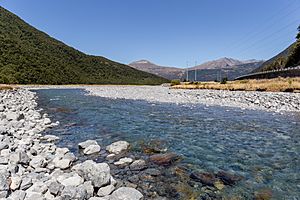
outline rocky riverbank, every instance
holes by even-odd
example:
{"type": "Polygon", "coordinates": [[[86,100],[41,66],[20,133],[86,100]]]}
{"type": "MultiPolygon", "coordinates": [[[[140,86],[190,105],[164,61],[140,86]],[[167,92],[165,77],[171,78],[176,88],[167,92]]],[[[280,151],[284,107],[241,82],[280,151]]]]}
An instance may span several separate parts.
{"type": "MultiPolygon", "coordinates": [[[[137,190],[131,187],[124,186],[114,179],[111,174],[110,167],[107,163],[97,163],[92,160],[87,160],[83,162],[79,162],[75,156],[66,148],[57,147],[54,142],[60,138],[53,135],[42,135],[42,131],[57,125],[58,122],[52,123],[46,114],[41,115],[41,110],[37,109],[36,97],[34,92],[22,89],[14,90],[0,91],[0,199],[21,200],[75,199],[106,200],[116,200],[127,199],[134,200],[142,199],[143,195],[137,190]]],[[[115,143],[107,147],[106,151],[112,158],[128,148],[129,144],[124,141],[115,143]]],[[[94,141],[86,141],[85,143],[81,143],[79,147],[83,149],[84,154],[88,155],[99,152],[102,148],[94,141]]],[[[130,161],[124,158],[115,164],[121,165],[130,161]]],[[[129,160],[137,166],[140,161],[131,160],[129,160]]]]}
{"type": "MultiPolygon", "coordinates": [[[[0,188],[0,194],[10,199],[90,199],[94,200],[101,199],[152,199],[158,200],[169,199],[240,199],[246,195],[248,199],[259,199],[263,196],[272,196],[272,190],[265,188],[261,191],[253,187],[248,193],[243,193],[240,189],[245,183],[252,184],[251,180],[243,172],[221,168],[214,170],[206,168],[201,165],[192,165],[187,162],[185,157],[168,151],[168,146],[162,141],[158,139],[152,140],[138,141],[131,146],[125,141],[119,141],[106,147],[102,146],[102,139],[84,141],[87,137],[82,140],[76,140],[76,143],[72,142],[71,152],[61,144],[56,136],[43,134],[52,134],[64,137],[64,123],[62,119],[60,125],[52,129],[57,123],[52,123],[47,114],[43,114],[49,105],[47,101],[43,111],[37,108],[35,93],[21,89],[16,91],[2,91],[0,96],[1,112],[0,117],[1,137],[0,142],[8,143],[0,151],[0,170],[4,169],[4,175],[1,179],[4,186],[0,188]],[[16,117],[12,117],[10,113],[14,113],[16,117]],[[12,198],[20,195],[22,198],[12,198]],[[11,156],[16,153],[17,157],[11,156]],[[28,185],[23,188],[22,184],[28,185]],[[33,129],[35,133],[30,133],[33,129]],[[17,181],[13,180],[15,176],[17,181]],[[78,160],[74,155],[78,156],[78,160]]],[[[162,87],[146,87],[147,96],[153,96],[154,100],[148,102],[155,102],[155,90],[162,87]]],[[[116,86],[89,86],[89,88],[102,88],[112,87],[111,93],[116,86]]],[[[77,125],[71,121],[67,122],[66,127],[77,125]]],[[[67,88],[64,86],[52,86],[46,88],[67,88]]],[[[126,86],[133,92],[133,86],[126,86]]],[[[87,96],[84,98],[97,99],[97,98],[87,96]]],[[[80,134],[89,134],[87,131],[80,134]]],[[[55,96],[57,91],[48,91],[54,92],[55,96]]]]}
{"type": "Polygon", "coordinates": [[[182,104],[203,104],[207,106],[221,106],[236,107],[244,109],[263,110],[277,112],[300,112],[300,93],[267,92],[241,91],[204,90],[185,90],[169,89],[168,87],[156,86],[90,86],[85,88],[89,93],[89,95],[102,96],[100,97],[140,100],[145,100],[151,102],[160,102],[182,104]]]}

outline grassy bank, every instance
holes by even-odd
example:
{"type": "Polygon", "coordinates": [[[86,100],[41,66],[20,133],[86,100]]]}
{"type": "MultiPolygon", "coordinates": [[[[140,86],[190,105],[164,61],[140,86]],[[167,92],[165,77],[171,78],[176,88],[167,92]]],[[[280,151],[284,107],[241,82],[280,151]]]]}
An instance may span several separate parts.
{"type": "Polygon", "coordinates": [[[219,90],[242,91],[258,91],[281,92],[300,92],[300,78],[277,78],[275,79],[252,80],[230,81],[228,81],[224,84],[223,84],[216,82],[202,82],[186,83],[182,83],[179,85],[175,85],[171,87],[174,89],[208,89],[219,90]]]}

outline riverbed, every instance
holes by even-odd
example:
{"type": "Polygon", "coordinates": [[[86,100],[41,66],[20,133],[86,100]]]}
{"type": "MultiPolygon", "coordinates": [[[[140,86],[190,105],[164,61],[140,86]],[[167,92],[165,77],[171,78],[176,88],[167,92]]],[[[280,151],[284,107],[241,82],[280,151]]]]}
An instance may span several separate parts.
{"type": "MultiPolygon", "coordinates": [[[[298,112],[299,100],[297,94],[275,94],[278,105],[271,107],[267,113],[265,104],[252,99],[253,103],[240,103],[243,93],[239,94],[239,102],[231,103],[235,97],[230,96],[222,101],[212,101],[194,91],[172,91],[160,86],[159,90],[165,90],[163,98],[151,87],[134,87],[127,91],[125,87],[107,86],[101,87],[90,87],[86,90],[82,89],[59,89],[37,90],[39,107],[44,109],[52,121],[59,121],[60,125],[48,131],[47,133],[57,135],[61,138],[59,145],[67,147],[74,153],[78,155],[76,144],[89,139],[96,139],[102,146],[118,140],[126,140],[132,144],[132,150],[139,152],[142,144],[148,143],[152,141],[159,141],[168,152],[174,152],[184,158],[178,165],[184,166],[188,172],[197,171],[211,173],[216,173],[220,171],[228,171],[244,178],[233,186],[226,186],[220,193],[225,196],[238,196],[243,199],[251,199],[256,192],[262,190],[271,191],[273,199],[297,199],[300,194],[300,177],[299,173],[300,159],[300,117],[298,112]],[[292,99],[291,107],[280,103],[281,99],[292,99]],[[199,103],[194,103],[197,98],[199,103]],[[196,98],[192,99],[191,95],[196,98]]],[[[260,99],[274,98],[274,94],[264,94],[250,93],[260,99]]],[[[206,90],[207,94],[215,93],[206,90]]]]}

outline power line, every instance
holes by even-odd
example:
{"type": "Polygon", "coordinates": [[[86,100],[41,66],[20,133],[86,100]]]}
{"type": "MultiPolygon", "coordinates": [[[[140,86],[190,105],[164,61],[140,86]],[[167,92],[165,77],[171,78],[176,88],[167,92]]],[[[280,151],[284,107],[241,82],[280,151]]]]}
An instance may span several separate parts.
{"type": "Polygon", "coordinates": [[[239,53],[242,53],[249,50],[249,49],[261,44],[268,39],[272,38],[275,35],[281,32],[292,25],[296,24],[294,23],[300,20],[297,20],[299,19],[295,20],[281,28],[275,31],[274,31],[270,34],[262,38],[251,44],[247,47],[242,49],[242,50],[239,51],[239,53]]]}
{"type": "MultiPolygon", "coordinates": [[[[263,27],[263,29],[260,29],[258,32],[256,28],[255,31],[251,31],[251,34],[247,35],[248,36],[241,40],[240,40],[236,43],[230,46],[228,50],[231,51],[233,48],[234,50],[236,46],[240,46],[241,43],[243,43],[247,42],[253,38],[258,35],[261,35],[261,33],[265,33],[268,28],[272,27],[272,26],[277,24],[278,22],[278,20],[273,21],[275,22],[270,23],[267,21],[271,21],[268,19],[271,19],[275,17],[273,16],[277,17],[279,16],[280,18],[281,19],[290,15],[299,10],[297,9],[300,8],[300,6],[299,4],[296,8],[291,11],[289,11],[282,16],[280,16],[278,14],[278,12],[277,12],[273,15],[271,17],[267,18],[268,20],[265,20],[265,24],[270,24],[268,25],[263,27]]],[[[289,4],[285,8],[280,10],[280,12],[284,10],[288,10],[286,9],[295,2],[293,2],[289,4]]]]}
{"type": "Polygon", "coordinates": [[[197,81],[197,71],[196,67],[197,65],[197,61],[195,61],[195,76],[194,81],[197,81]]]}
{"type": "MultiPolygon", "coordinates": [[[[295,39],[290,39],[288,40],[287,40],[279,44],[281,45],[278,46],[282,46],[286,44],[292,44],[295,39]]],[[[260,52],[264,51],[267,46],[265,45],[260,47],[255,49],[255,51],[259,53],[260,52]]],[[[240,56],[244,56],[249,52],[245,52],[245,53],[240,54],[240,56]]],[[[270,42],[267,44],[272,44],[272,42],[270,42]]],[[[288,48],[286,47],[285,47],[283,48],[288,48]]],[[[282,50],[283,49],[279,50],[282,51],[282,50]]]]}
{"type": "Polygon", "coordinates": [[[188,68],[189,64],[187,60],[187,66],[186,71],[187,69],[186,74],[187,74],[186,76],[186,80],[188,83],[188,78],[189,80],[188,75],[189,69],[188,68]]]}

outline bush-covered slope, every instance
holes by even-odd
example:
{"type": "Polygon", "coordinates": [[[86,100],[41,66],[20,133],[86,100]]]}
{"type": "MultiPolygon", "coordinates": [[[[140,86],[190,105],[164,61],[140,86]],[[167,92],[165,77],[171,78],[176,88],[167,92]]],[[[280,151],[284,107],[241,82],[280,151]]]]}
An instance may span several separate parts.
{"type": "Polygon", "coordinates": [[[296,66],[300,65],[300,40],[297,41],[291,45],[286,49],[274,57],[267,61],[261,66],[255,70],[254,71],[254,72],[258,72],[271,70],[280,69],[296,66]]]}
{"type": "Polygon", "coordinates": [[[73,48],[68,46],[61,42],[34,28],[15,15],[0,6],[0,83],[40,84],[160,84],[167,81],[167,80],[158,76],[137,70],[130,67],[107,59],[103,57],[87,55],[73,48]]]}

